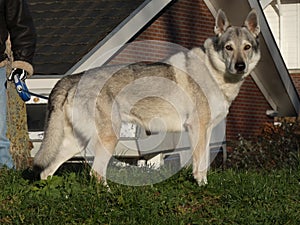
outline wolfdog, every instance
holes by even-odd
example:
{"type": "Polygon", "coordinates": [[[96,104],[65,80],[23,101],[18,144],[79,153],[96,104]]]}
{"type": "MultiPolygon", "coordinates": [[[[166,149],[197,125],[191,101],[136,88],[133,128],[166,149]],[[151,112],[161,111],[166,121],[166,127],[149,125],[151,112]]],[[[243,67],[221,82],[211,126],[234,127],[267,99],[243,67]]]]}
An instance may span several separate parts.
{"type": "Polygon", "coordinates": [[[34,159],[34,168],[40,175],[41,179],[45,179],[53,174],[59,167],[63,163],[85,148],[91,148],[94,152],[94,160],[91,171],[106,182],[106,169],[118,141],[121,123],[126,122],[135,123],[149,131],[188,131],[192,152],[193,175],[199,185],[207,184],[207,173],[209,161],[209,143],[213,127],[227,116],[229,107],[238,94],[243,81],[255,67],[260,58],[260,52],[258,38],[260,31],[258,16],[254,8],[248,15],[242,27],[231,26],[223,10],[218,11],[214,30],[216,36],[205,41],[203,50],[197,47],[187,51],[174,54],[163,62],[151,63],[140,62],[125,66],[105,66],[88,70],[79,74],[65,76],[55,86],[49,96],[48,111],[44,137],[41,147],[34,159]]]}

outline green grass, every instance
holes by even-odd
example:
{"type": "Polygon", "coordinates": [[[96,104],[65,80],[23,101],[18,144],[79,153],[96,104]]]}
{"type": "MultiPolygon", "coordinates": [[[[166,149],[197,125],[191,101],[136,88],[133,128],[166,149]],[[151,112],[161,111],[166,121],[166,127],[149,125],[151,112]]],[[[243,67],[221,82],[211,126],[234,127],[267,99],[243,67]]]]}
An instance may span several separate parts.
{"type": "Polygon", "coordinates": [[[235,171],[230,169],[223,171],[211,171],[208,176],[209,184],[203,187],[198,187],[192,177],[190,169],[184,169],[169,179],[158,184],[147,186],[126,186],[109,182],[110,191],[90,178],[86,170],[74,172],[69,170],[46,181],[32,181],[22,178],[22,172],[3,169],[0,172],[0,224],[121,224],[226,224],[300,224],[300,170],[293,170],[283,169],[270,172],[246,171],[235,171]]]}

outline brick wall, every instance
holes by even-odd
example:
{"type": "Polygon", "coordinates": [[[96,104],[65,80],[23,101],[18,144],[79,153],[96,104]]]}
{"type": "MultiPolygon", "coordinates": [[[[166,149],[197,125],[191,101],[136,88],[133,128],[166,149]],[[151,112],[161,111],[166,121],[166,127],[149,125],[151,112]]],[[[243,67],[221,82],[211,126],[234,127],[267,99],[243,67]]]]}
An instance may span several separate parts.
{"type": "MultiPolygon", "coordinates": [[[[152,40],[170,42],[188,49],[198,46],[202,46],[206,38],[214,35],[213,30],[215,21],[213,17],[203,1],[204,0],[179,0],[174,3],[166,10],[152,23],[135,38],[134,41],[141,41],[152,40]]],[[[140,55],[144,58],[149,58],[149,61],[154,60],[161,60],[171,53],[175,53],[174,50],[166,49],[161,46],[156,46],[148,47],[143,44],[145,46],[141,47],[136,44],[134,46],[130,46],[123,50],[111,63],[122,63],[133,62],[140,59],[140,55]]]]}
{"type": "Polygon", "coordinates": [[[205,4],[202,0],[180,0],[175,3],[167,10],[150,26],[136,39],[139,40],[151,39],[160,40],[166,40],[180,45],[187,48],[191,48],[197,46],[203,45],[203,43],[207,37],[214,35],[213,30],[215,20],[208,9],[205,4]]]}
{"type": "Polygon", "coordinates": [[[228,140],[236,140],[239,134],[240,135],[246,138],[253,137],[260,134],[261,129],[266,122],[273,122],[273,119],[269,118],[266,114],[266,110],[270,110],[271,107],[264,97],[252,78],[250,75],[245,81],[241,89],[239,94],[232,104],[227,119],[227,125],[226,136],[228,140]]]}
{"type": "MultiPolygon", "coordinates": [[[[135,38],[135,41],[155,40],[172,42],[189,49],[196,46],[202,46],[206,38],[214,35],[213,31],[215,20],[203,0],[178,0],[164,12],[150,25],[135,38]]],[[[256,135],[260,132],[261,127],[265,121],[271,121],[271,119],[267,117],[265,113],[267,109],[271,109],[271,108],[250,76],[245,82],[238,97],[233,103],[227,121],[227,139],[235,139],[240,134],[246,137],[256,135]]],[[[166,54],[171,52],[167,49],[162,50],[161,46],[154,46],[146,48],[135,46],[136,47],[126,49],[117,57],[114,60],[115,63],[122,62],[131,62],[139,59],[139,53],[145,54],[145,51],[149,56],[149,60],[159,60],[164,58],[166,54]],[[157,49],[161,50],[158,54],[157,49]]]]}
{"type": "Polygon", "coordinates": [[[300,72],[296,72],[298,73],[290,73],[295,86],[297,90],[299,95],[300,95],[300,72]]]}

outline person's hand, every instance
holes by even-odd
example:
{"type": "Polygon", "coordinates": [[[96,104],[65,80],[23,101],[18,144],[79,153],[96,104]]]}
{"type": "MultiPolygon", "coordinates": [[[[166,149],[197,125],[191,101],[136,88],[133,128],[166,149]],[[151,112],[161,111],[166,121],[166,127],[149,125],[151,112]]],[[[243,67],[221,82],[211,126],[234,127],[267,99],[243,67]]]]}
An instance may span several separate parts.
{"type": "Polygon", "coordinates": [[[10,81],[14,83],[16,90],[18,94],[24,102],[25,101],[29,101],[31,97],[31,96],[26,85],[25,80],[27,78],[27,74],[28,74],[25,70],[17,68],[14,68],[10,74],[8,78],[8,81],[10,81]]]}
{"type": "Polygon", "coordinates": [[[28,74],[27,71],[24,70],[19,68],[13,68],[12,71],[8,77],[8,81],[14,81],[14,77],[17,75],[18,76],[20,80],[24,81],[27,77],[28,74]]]}

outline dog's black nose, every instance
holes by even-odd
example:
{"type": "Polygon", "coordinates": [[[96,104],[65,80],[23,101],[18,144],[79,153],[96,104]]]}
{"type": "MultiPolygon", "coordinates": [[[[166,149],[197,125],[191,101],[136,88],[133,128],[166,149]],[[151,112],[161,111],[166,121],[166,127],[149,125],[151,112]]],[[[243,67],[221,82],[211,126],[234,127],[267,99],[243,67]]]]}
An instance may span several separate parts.
{"type": "Polygon", "coordinates": [[[235,64],[235,68],[237,72],[243,72],[245,70],[246,66],[247,65],[243,62],[238,62],[235,64]]]}

